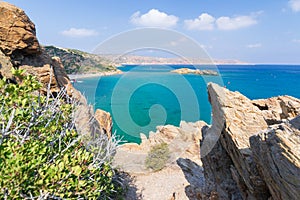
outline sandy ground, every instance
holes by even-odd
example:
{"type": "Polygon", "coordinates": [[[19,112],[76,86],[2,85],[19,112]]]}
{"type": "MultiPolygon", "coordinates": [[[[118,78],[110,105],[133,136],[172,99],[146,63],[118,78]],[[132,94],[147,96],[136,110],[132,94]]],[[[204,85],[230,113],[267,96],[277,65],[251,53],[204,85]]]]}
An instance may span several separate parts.
{"type": "Polygon", "coordinates": [[[118,70],[119,71],[108,72],[104,72],[93,74],[68,74],[68,77],[71,79],[80,79],[87,78],[96,77],[107,76],[119,74],[122,74],[122,71],[118,70]]]}

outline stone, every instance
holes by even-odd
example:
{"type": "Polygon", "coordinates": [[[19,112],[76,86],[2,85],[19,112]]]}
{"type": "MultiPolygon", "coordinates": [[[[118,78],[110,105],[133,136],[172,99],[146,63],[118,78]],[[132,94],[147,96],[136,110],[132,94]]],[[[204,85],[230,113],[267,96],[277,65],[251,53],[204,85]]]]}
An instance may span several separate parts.
{"type": "Polygon", "coordinates": [[[111,136],[112,124],[113,124],[111,115],[110,114],[110,113],[100,109],[96,109],[95,116],[96,119],[100,125],[100,126],[106,135],[110,138],[111,136]]]}
{"type": "Polygon", "coordinates": [[[275,199],[300,199],[300,130],[291,127],[287,124],[283,123],[269,127],[268,130],[263,131],[257,135],[250,138],[251,148],[253,152],[255,160],[258,166],[260,173],[263,177],[266,182],[269,189],[274,200],[275,199]]]}
{"type": "Polygon", "coordinates": [[[11,59],[7,56],[0,50],[0,78],[2,77],[6,77],[8,79],[13,79],[12,71],[11,71],[13,67],[12,62],[11,64],[11,59]]]}
{"type": "Polygon", "coordinates": [[[289,124],[290,122],[291,126],[299,130],[300,130],[300,115],[298,115],[298,116],[291,120],[290,120],[289,124]]]}
{"type": "Polygon", "coordinates": [[[14,57],[20,54],[26,55],[29,54],[39,54],[41,49],[41,48],[36,37],[36,31],[35,26],[23,10],[20,9],[11,4],[0,1],[0,25],[1,23],[0,32],[0,50],[6,55],[14,57]]]}
{"type": "MultiPolygon", "coordinates": [[[[208,89],[209,99],[212,106],[213,118],[213,123],[211,127],[206,130],[206,137],[204,137],[202,143],[205,143],[206,138],[215,142],[209,142],[211,150],[216,143],[220,142],[221,146],[218,147],[220,155],[215,158],[210,158],[216,155],[218,151],[212,154],[207,146],[205,150],[201,148],[201,159],[202,159],[207,180],[211,179],[218,180],[217,182],[224,183],[229,182],[231,186],[235,186],[232,182],[233,179],[237,185],[237,188],[233,188],[229,191],[226,184],[217,186],[217,190],[227,191],[221,193],[221,195],[228,192],[228,197],[223,199],[232,199],[230,197],[242,195],[243,199],[267,199],[270,195],[264,180],[261,177],[252,158],[252,153],[250,146],[249,138],[261,130],[267,128],[268,126],[260,110],[252,104],[251,100],[238,92],[232,92],[214,83],[208,83],[208,89]],[[208,165],[213,162],[205,163],[208,160],[218,159],[223,156],[227,165],[221,166],[221,170],[226,170],[230,169],[232,175],[222,175],[221,173],[214,170],[206,171],[208,165]],[[208,152],[210,154],[206,155],[204,154],[208,152]],[[237,191],[241,192],[239,195],[237,191]],[[208,158],[204,159],[207,155],[208,158]]],[[[221,164],[216,163],[215,166],[209,167],[217,169],[221,164]]]]}
{"type": "Polygon", "coordinates": [[[263,99],[253,100],[252,103],[260,109],[264,117],[266,122],[270,125],[281,123],[283,120],[287,120],[295,117],[300,114],[300,100],[290,96],[284,95],[286,96],[271,97],[273,98],[263,99]]]}

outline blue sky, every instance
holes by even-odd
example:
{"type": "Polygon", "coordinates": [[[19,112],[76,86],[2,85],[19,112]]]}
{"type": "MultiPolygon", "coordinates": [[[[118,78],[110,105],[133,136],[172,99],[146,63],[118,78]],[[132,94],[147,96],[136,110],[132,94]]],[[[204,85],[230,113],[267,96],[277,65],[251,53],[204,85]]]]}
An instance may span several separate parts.
{"type": "Polygon", "coordinates": [[[192,38],[202,45],[211,57],[218,59],[236,59],[247,62],[256,63],[295,63],[300,64],[300,0],[183,0],[89,0],[85,1],[57,0],[46,1],[36,0],[10,0],[9,2],[22,8],[36,25],[39,42],[46,45],[54,45],[62,47],[73,48],[91,52],[99,43],[116,34],[139,27],[159,27],[175,30],[192,38]]]}

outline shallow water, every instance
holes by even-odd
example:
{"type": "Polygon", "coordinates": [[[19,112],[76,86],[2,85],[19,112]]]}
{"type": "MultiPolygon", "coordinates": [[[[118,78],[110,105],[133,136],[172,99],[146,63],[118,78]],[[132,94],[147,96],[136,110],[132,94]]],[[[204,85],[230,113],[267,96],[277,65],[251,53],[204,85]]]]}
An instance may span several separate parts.
{"type": "Polygon", "coordinates": [[[168,124],[179,125],[181,120],[190,121],[196,121],[200,119],[210,123],[211,121],[211,109],[208,99],[206,88],[207,82],[214,82],[228,88],[233,91],[239,91],[251,99],[264,98],[281,95],[291,95],[300,98],[300,66],[284,65],[224,65],[215,67],[209,66],[203,68],[219,70],[221,76],[180,75],[169,72],[170,70],[185,67],[193,68],[193,66],[181,65],[164,66],[160,65],[155,65],[139,66],[131,65],[120,68],[126,73],[119,75],[109,76],[98,78],[89,78],[83,79],[83,82],[73,84],[76,88],[85,94],[89,102],[98,108],[108,111],[112,114],[114,124],[113,129],[119,135],[128,142],[140,142],[139,133],[143,132],[147,134],[151,131],[155,131],[155,127],[158,125],[168,124]]]}

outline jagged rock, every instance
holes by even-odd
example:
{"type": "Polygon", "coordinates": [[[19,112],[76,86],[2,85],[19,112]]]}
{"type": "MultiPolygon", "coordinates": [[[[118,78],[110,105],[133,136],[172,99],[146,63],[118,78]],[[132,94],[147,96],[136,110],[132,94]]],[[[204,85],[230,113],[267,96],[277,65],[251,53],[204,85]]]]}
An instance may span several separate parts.
{"type": "MultiPolygon", "coordinates": [[[[225,199],[238,200],[242,198],[241,194],[237,186],[237,184],[232,177],[231,168],[234,165],[230,157],[219,141],[218,141],[207,155],[201,158],[204,170],[205,182],[205,189],[202,195],[203,199],[210,199],[211,193],[216,193],[219,198],[216,199],[225,199]]],[[[202,130],[202,137],[205,138],[207,137],[207,133],[208,127],[207,127],[202,130]]],[[[203,144],[203,140],[201,140],[201,145],[203,144]]]]}
{"type": "Polygon", "coordinates": [[[24,12],[24,11],[8,3],[0,1],[0,25],[1,23],[0,32],[0,48],[4,53],[6,55],[12,56],[16,56],[21,54],[25,55],[30,54],[36,54],[40,53],[40,46],[37,40],[35,26],[24,12]]]}
{"type": "Polygon", "coordinates": [[[274,97],[267,99],[263,99],[253,100],[252,103],[260,109],[266,121],[269,125],[280,123],[284,120],[293,118],[300,114],[300,100],[290,96],[280,96],[278,97],[274,97]]]}
{"type": "Polygon", "coordinates": [[[35,26],[24,12],[20,9],[6,2],[0,2],[0,59],[1,68],[0,69],[0,76],[8,78],[6,79],[14,80],[11,71],[13,67],[23,69],[28,73],[35,75],[43,85],[43,91],[47,93],[49,82],[50,84],[50,91],[54,94],[58,93],[62,88],[66,88],[69,95],[71,96],[73,88],[61,62],[58,58],[52,58],[42,49],[37,40],[35,26]]]}
{"type": "Polygon", "coordinates": [[[300,199],[300,131],[296,129],[290,127],[286,124],[282,123],[283,124],[275,125],[271,126],[268,130],[262,132],[256,136],[253,136],[250,138],[251,148],[253,152],[255,160],[258,166],[260,173],[263,177],[267,184],[270,191],[272,195],[273,199],[300,199]]]}
{"type": "Polygon", "coordinates": [[[95,113],[95,117],[98,122],[99,123],[101,128],[102,128],[104,132],[109,138],[111,137],[112,123],[112,118],[109,112],[107,112],[103,110],[97,109],[95,113]]]}
{"type": "MultiPolygon", "coordinates": [[[[238,188],[231,188],[229,192],[226,185],[217,185],[218,190],[228,191],[228,197],[240,195],[235,192],[239,190],[244,199],[267,199],[270,195],[264,181],[259,174],[252,157],[252,153],[250,146],[249,138],[261,130],[267,128],[267,124],[260,110],[252,104],[251,100],[237,92],[232,92],[213,83],[209,83],[208,86],[209,99],[211,103],[213,112],[213,123],[211,128],[207,129],[206,138],[204,137],[203,142],[213,135],[217,144],[218,140],[218,135],[221,147],[217,147],[226,158],[225,160],[227,164],[223,167],[231,169],[231,175],[221,176],[213,170],[210,169],[211,173],[206,173],[206,179],[217,179],[220,183],[232,182],[233,179],[237,184],[238,188]],[[221,149],[223,148],[227,151],[225,152],[221,149]],[[231,159],[232,165],[230,162],[231,159]]],[[[211,166],[211,168],[219,168],[218,163],[215,164],[218,166],[211,166]]],[[[207,161],[214,158],[206,158],[207,161]]],[[[201,160],[205,163],[205,158],[201,160]]],[[[231,198],[223,198],[227,200],[231,198]]],[[[201,152],[203,158],[203,152],[201,152]]],[[[214,144],[212,143],[212,148],[214,144]]]]}

